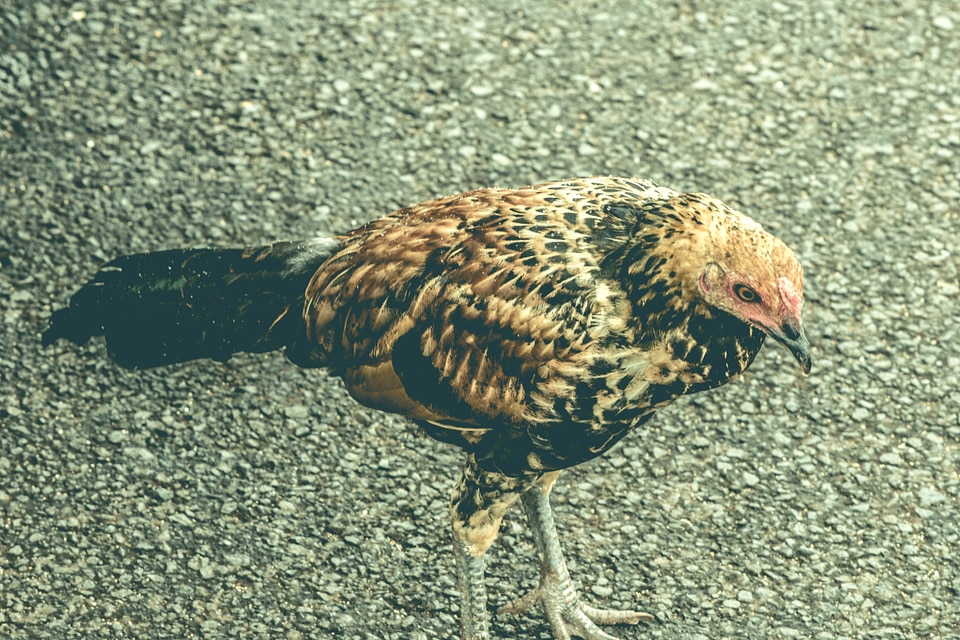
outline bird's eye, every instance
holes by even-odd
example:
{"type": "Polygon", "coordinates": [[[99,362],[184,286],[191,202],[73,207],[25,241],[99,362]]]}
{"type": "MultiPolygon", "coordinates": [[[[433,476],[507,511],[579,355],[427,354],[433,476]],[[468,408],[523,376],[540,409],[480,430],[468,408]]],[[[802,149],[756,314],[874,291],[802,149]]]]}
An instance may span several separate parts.
{"type": "Polygon", "coordinates": [[[736,284],[733,289],[734,294],[743,302],[752,303],[758,303],[761,299],[759,294],[754,289],[747,285],[743,284],[736,284]]]}

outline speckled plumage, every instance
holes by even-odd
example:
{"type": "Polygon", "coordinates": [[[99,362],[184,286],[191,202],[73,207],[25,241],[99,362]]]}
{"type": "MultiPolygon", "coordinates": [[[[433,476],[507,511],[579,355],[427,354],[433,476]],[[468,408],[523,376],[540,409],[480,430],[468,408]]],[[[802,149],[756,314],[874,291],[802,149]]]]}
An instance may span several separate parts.
{"type": "Polygon", "coordinates": [[[702,303],[683,276],[696,262],[706,223],[735,224],[768,239],[759,227],[707,195],[682,195],[644,181],[605,178],[554,183],[516,190],[482,190],[428,202],[395,213],[342,236],[340,248],[316,271],[307,288],[304,326],[287,353],[298,365],[331,367],[361,403],[418,419],[431,434],[476,452],[486,467],[512,475],[564,468],[604,452],[614,440],[677,396],[723,384],[746,368],[764,342],[762,332],[702,303]]]}
{"type": "MultiPolygon", "coordinates": [[[[479,558],[495,538],[504,512],[524,492],[539,484],[547,494],[557,471],[600,455],[676,397],[722,385],[747,368],[769,334],[790,348],[808,370],[809,357],[800,319],[803,279],[799,262],[788,248],[753,221],[708,195],[678,193],[647,181],[619,178],[586,178],[513,189],[485,189],[430,201],[396,212],[329,241],[280,244],[252,250],[205,250],[126,257],[110,264],[55,317],[45,342],[64,336],[80,343],[92,334],[105,333],[115,356],[128,367],[284,346],[291,361],[304,367],[325,367],[341,377],[350,393],[364,405],[413,418],[433,437],[462,447],[469,455],[450,504],[455,533],[468,553],[479,558]],[[123,332],[130,314],[156,319],[158,340],[168,340],[153,358],[139,364],[131,346],[111,335],[123,332]],[[268,323],[270,307],[243,305],[247,293],[269,301],[276,313],[268,323]],[[186,269],[194,259],[217,269],[186,269]],[[216,293],[206,307],[197,292],[216,293]],[[157,285],[156,272],[175,275],[157,285]],[[257,260],[268,277],[256,280],[257,260]],[[272,286],[269,297],[254,287],[272,286]]],[[[485,622],[467,633],[467,637],[485,638],[485,622]]]]}

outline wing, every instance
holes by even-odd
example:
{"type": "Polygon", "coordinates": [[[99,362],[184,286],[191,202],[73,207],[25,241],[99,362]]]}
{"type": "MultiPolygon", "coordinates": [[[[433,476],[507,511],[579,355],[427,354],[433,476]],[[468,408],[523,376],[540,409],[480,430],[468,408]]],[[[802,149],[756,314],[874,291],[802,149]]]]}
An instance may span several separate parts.
{"type": "Polygon", "coordinates": [[[484,190],[436,200],[397,212],[340,237],[340,249],[318,270],[308,287],[302,335],[288,348],[288,356],[301,366],[327,366],[342,377],[349,392],[363,404],[416,419],[435,436],[492,458],[499,469],[561,468],[600,453],[651,412],[639,405],[622,421],[626,387],[609,390],[610,351],[629,346],[635,337],[636,321],[630,321],[631,304],[603,258],[617,249],[637,223],[640,203],[672,194],[649,183],[600,178],[539,185],[520,190],[484,190]],[[544,455],[532,461],[530,452],[544,455]]]}
{"type": "Polygon", "coordinates": [[[596,204],[572,195],[571,182],[518,190],[484,190],[429,202],[385,217],[342,237],[343,246],[314,277],[307,292],[304,336],[289,350],[294,361],[333,368],[358,400],[370,406],[458,428],[483,428],[535,420],[539,411],[534,391],[546,396],[564,392],[550,383],[573,378],[588,369],[590,345],[619,310],[601,280],[594,230],[600,217],[596,204]]]}

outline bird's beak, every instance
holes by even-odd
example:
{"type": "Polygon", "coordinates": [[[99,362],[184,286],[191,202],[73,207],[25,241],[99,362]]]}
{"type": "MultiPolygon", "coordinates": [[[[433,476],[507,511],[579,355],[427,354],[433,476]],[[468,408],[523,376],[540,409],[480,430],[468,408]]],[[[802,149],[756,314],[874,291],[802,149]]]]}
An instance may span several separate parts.
{"type": "Polygon", "coordinates": [[[810,344],[807,338],[802,324],[798,318],[789,318],[784,321],[781,330],[773,329],[768,330],[769,335],[782,344],[793,354],[799,363],[804,374],[809,374],[812,364],[810,349],[810,344]]]}

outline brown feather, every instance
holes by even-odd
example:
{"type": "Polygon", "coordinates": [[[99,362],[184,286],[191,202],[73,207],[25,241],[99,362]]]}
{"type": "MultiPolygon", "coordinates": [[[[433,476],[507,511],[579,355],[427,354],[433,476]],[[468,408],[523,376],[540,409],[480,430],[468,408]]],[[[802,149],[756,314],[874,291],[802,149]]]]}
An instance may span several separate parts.
{"type": "MultiPolygon", "coordinates": [[[[703,303],[699,279],[701,271],[742,254],[746,265],[767,260],[802,283],[799,266],[789,249],[753,222],[707,194],[679,194],[648,182],[617,178],[592,178],[537,185],[516,190],[486,189],[430,201],[394,213],[339,237],[340,247],[315,273],[306,290],[303,333],[287,351],[296,362],[329,367],[344,377],[348,390],[362,403],[423,421],[428,431],[472,451],[484,449],[482,433],[513,431],[548,469],[561,468],[597,455],[660,407],[681,394],[723,384],[747,367],[762,344],[763,333],[703,303]],[[441,427],[470,432],[470,442],[437,432],[441,427]]],[[[485,463],[508,474],[533,472],[512,453],[508,462],[491,449],[485,463]]]]}

